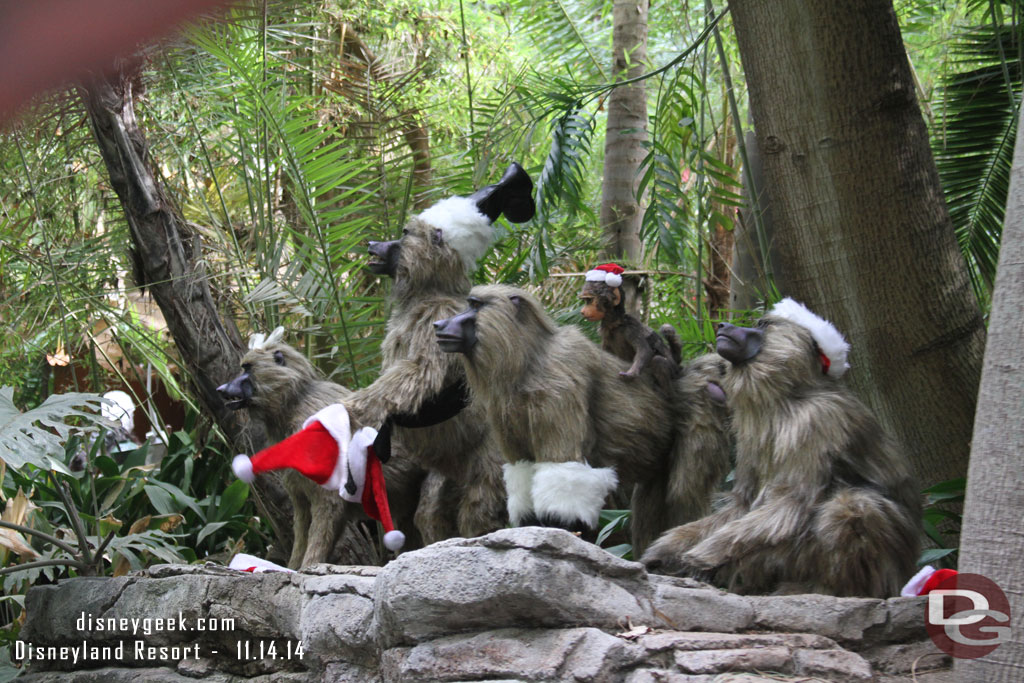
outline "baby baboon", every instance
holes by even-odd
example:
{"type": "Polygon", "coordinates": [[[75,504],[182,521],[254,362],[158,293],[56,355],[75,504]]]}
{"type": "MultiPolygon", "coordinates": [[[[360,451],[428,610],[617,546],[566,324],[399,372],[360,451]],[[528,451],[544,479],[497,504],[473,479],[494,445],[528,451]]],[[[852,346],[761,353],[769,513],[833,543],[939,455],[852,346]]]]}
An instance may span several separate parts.
{"type": "Polygon", "coordinates": [[[632,315],[627,314],[621,288],[623,267],[614,264],[603,264],[588,272],[580,297],[585,302],[580,314],[590,322],[600,321],[599,329],[603,349],[624,360],[633,362],[631,366],[619,374],[625,379],[630,380],[649,369],[662,389],[668,391],[680,374],[680,343],[675,330],[671,325],[662,325],[661,332],[665,339],[632,315]]]}
{"type": "Polygon", "coordinates": [[[695,576],[741,592],[818,592],[844,596],[888,597],[895,595],[915,570],[921,525],[919,497],[906,461],[864,405],[836,381],[846,369],[847,344],[835,327],[788,298],[773,308],[753,329],[721,324],[717,333],[717,350],[728,366],[721,382],[730,412],[737,453],[734,487],[728,504],[718,512],[665,533],[642,557],[650,570],[695,576]]]}
{"type": "MultiPolygon", "coordinates": [[[[653,535],[669,527],[672,511],[683,509],[704,512],[709,495],[705,477],[686,478],[684,473],[693,467],[678,435],[686,428],[683,408],[645,376],[623,383],[618,374],[623,362],[594,345],[576,327],[558,327],[533,297],[519,289],[501,285],[477,286],[470,292],[468,310],[435,324],[438,343],[447,353],[461,354],[474,403],[483,406],[506,460],[505,473],[510,518],[515,525],[542,523],[580,531],[595,530],[605,496],[621,482],[627,492],[640,483],[634,492],[634,529],[653,535]],[[657,501],[639,501],[636,496],[660,489],[657,501]],[[666,490],[666,481],[679,488],[666,490]]],[[[635,552],[639,553],[647,541],[634,533],[635,552]]]]}
{"type": "MultiPolygon", "coordinates": [[[[257,334],[242,361],[242,374],[217,389],[231,410],[247,408],[265,424],[269,438],[276,443],[300,430],[305,419],[328,405],[341,402],[353,394],[343,386],[324,380],[304,356],[289,345],[278,341],[283,330],[279,328],[267,339],[257,334]]],[[[354,562],[365,558],[337,555],[338,551],[350,552],[359,548],[335,548],[351,522],[367,519],[360,505],[345,502],[336,491],[329,491],[297,472],[288,470],[283,477],[293,506],[293,543],[288,566],[295,569],[326,561],[354,562]]],[[[420,486],[425,474],[405,458],[392,458],[384,467],[388,493],[397,527],[411,530],[420,486]]],[[[419,538],[407,538],[406,550],[419,546],[419,538]]]]}
{"type": "MultiPolygon", "coordinates": [[[[433,506],[439,513],[432,515],[426,505],[417,516],[418,527],[428,543],[454,535],[473,537],[504,527],[506,518],[500,458],[480,406],[467,403],[464,371],[458,360],[441,352],[434,339],[431,323],[460,311],[470,286],[468,275],[493,239],[491,223],[504,213],[510,222],[524,222],[533,216],[532,180],[518,164],[512,163],[499,183],[484,188],[469,197],[449,197],[409,220],[399,241],[370,243],[373,273],[393,277],[393,310],[382,347],[382,373],[375,382],[345,400],[350,412],[366,424],[379,427],[384,437],[392,431],[405,456],[458,485],[459,490],[448,506],[457,508],[457,529],[451,530],[441,517],[443,506],[433,506]]],[[[432,492],[450,489],[433,477],[428,483],[432,492]]]]}

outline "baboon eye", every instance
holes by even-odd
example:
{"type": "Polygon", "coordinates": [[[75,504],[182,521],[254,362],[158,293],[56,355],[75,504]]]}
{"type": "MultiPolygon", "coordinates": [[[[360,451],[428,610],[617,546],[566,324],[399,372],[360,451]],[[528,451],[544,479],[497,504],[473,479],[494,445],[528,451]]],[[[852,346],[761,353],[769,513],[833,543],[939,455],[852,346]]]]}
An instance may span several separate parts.
{"type": "Polygon", "coordinates": [[[284,366],[286,365],[284,355],[282,351],[278,350],[273,353],[274,360],[277,365],[284,366]]]}
{"type": "Polygon", "coordinates": [[[443,234],[441,229],[435,229],[431,233],[433,244],[440,246],[443,242],[443,234]]]}
{"type": "Polygon", "coordinates": [[[762,318],[757,321],[756,326],[759,329],[765,329],[769,324],[769,323],[766,319],[762,318]]]}
{"type": "Polygon", "coordinates": [[[517,295],[513,295],[509,297],[509,299],[513,304],[517,306],[517,307],[521,305],[522,301],[521,297],[517,295]]]}
{"type": "Polygon", "coordinates": [[[405,236],[409,234],[409,232],[408,228],[403,228],[402,233],[403,236],[405,236]]]}
{"type": "Polygon", "coordinates": [[[475,297],[472,297],[467,300],[470,309],[475,311],[479,311],[483,307],[484,303],[482,300],[475,297]]]}

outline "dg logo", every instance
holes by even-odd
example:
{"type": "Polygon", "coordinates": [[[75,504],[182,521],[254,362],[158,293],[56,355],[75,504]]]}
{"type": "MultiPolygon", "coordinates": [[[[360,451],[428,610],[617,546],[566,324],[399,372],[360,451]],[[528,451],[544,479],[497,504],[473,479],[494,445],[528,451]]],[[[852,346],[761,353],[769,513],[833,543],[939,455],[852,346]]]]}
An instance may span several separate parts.
{"type": "Polygon", "coordinates": [[[940,582],[937,587],[927,594],[926,628],[931,638],[938,648],[955,658],[970,659],[981,657],[990,653],[1010,636],[1010,612],[1009,603],[1002,589],[994,582],[980,574],[960,573],[951,576],[940,582]]]}

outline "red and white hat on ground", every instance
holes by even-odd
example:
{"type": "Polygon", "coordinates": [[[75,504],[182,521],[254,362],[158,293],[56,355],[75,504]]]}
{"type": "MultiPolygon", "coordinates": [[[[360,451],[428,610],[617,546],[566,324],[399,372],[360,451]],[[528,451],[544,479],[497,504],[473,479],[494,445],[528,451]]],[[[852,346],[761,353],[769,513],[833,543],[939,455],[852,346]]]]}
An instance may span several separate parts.
{"type": "Polygon", "coordinates": [[[611,287],[619,287],[622,283],[622,275],[624,268],[614,263],[600,264],[586,273],[586,281],[591,282],[602,282],[611,287]]]}
{"type": "Polygon", "coordinates": [[[352,435],[347,411],[342,404],[332,404],[306,420],[300,431],[252,456],[238,455],[233,459],[232,470],[242,480],[252,484],[256,474],[287,468],[293,469],[327,489],[338,491],[342,498],[351,502],[361,503],[367,515],[381,522],[385,530],[384,543],[389,550],[396,551],[404,545],[405,537],[402,532],[395,530],[389,508],[381,464],[372,447],[377,431],[365,426],[352,435]]]}
{"type": "Polygon", "coordinates": [[[805,305],[787,297],[776,304],[767,314],[789,320],[807,329],[818,346],[821,358],[823,374],[838,379],[850,368],[847,360],[849,345],[843,336],[833,324],[810,311],[805,305]]]}

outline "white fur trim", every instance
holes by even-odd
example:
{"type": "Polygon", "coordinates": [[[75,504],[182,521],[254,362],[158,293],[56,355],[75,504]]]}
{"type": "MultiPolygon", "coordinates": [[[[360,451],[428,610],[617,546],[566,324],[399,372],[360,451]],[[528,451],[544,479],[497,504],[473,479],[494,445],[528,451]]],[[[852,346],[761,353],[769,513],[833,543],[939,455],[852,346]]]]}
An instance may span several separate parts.
{"type": "Polygon", "coordinates": [[[306,428],[315,421],[319,421],[335,440],[338,447],[338,454],[333,472],[329,478],[322,486],[330,490],[337,490],[345,483],[348,473],[347,461],[349,457],[348,449],[351,438],[350,423],[346,408],[341,404],[331,404],[305,420],[302,429],[306,428]]]}
{"type": "Polygon", "coordinates": [[[266,345],[280,341],[284,335],[284,328],[281,325],[272,331],[268,336],[261,333],[257,333],[251,336],[248,345],[249,349],[258,349],[262,348],[266,345]]]}
{"type": "Polygon", "coordinates": [[[600,513],[606,497],[618,484],[617,476],[613,468],[594,468],[579,462],[560,463],[537,463],[533,480],[532,493],[536,514],[541,518],[547,517],[568,523],[580,520],[593,529],[597,527],[600,513]]]}
{"type": "Polygon", "coordinates": [[[607,273],[605,280],[606,284],[611,287],[619,287],[622,283],[622,279],[621,275],[614,273],[607,273]]]}
{"type": "Polygon", "coordinates": [[[242,553],[238,553],[233,557],[228,566],[231,569],[242,571],[246,571],[251,568],[255,568],[253,573],[261,573],[269,571],[275,571],[291,573],[295,573],[295,570],[284,567],[255,556],[242,553]]]}
{"type": "Polygon", "coordinates": [[[343,485],[338,489],[342,498],[351,502],[361,503],[365,486],[367,455],[368,448],[372,445],[377,435],[377,430],[370,427],[363,427],[354,434],[348,447],[347,454],[352,478],[357,487],[355,493],[350,494],[343,485]]]}
{"type": "Polygon", "coordinates": [[[232,463],[232,470],[239,479],[247,483],[252,483],[255,479],[252,463],[250,458],[242,453],[234,457],[232,463]]]}
{"type": "Polygon", "coordinates": [[[901,590],[901,596],[906,597],[913,597],[919,595],[926,582],[936,570],[932,565],[926,565],[913,576],[901,590]]]}
{"type": "Polygon", "coordinates": [[[405,539],[405,534],[397,530],[391,530],[393,531],[386,532],[384,536],[384,545],[391,551],[396,552],[404,545],[405,539]]]}
{"type": "Polygon", "coordinates": [[[419,214],[419,219],[441,230],[446,243],[460,255],[467,271],[475,270],[477,260],[484,254],[494,238],[490,219],[469,199],[465,197],[450,197],[439,202],[419,214]]]}
{"type": "Polygon", "coordinates": [[[526,517],[534,512],[533,499],[531,491],[536,464],[526,460],[503,465],[503,474],[507,495],[507,507],[510,521],[513,525],[517,525],[526,517]]]}
{"type": "Polygon", "coordinates": [[[833,324],[810,311],[806,306],[788,297],[777,303],[769,312],[770,315],[781,317],[807,328],[822,352],[829,358],[830,364],[828,375],[834,378],[841,377],[849,367],[847,360],[849,344],[833,324]]]}

